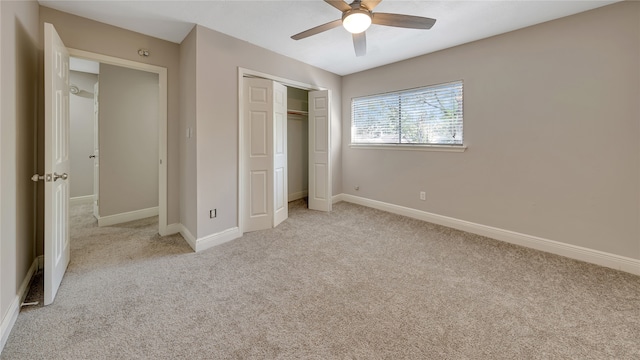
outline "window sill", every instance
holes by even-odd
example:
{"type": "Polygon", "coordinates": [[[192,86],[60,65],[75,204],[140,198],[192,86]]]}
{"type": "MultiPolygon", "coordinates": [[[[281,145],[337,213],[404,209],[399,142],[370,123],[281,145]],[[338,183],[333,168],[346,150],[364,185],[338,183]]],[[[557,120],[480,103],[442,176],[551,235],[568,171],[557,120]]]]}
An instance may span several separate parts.
{"type": "Polygon", "coordinates": [[[349,144],[350,148],[356,149],[389,150],[395,150],[418,151],[452,152],[464,152],[468,147],[464,145],[422,145],[400,144],[349,144]]]}

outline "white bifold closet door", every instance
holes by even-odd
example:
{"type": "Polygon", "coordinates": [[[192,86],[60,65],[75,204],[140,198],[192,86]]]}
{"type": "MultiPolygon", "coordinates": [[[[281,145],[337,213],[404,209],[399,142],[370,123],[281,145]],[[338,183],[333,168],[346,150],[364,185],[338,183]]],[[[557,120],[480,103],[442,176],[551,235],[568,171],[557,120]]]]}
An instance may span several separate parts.
{"type": "Polygon", "coordinates": [[[309,178],[308,205],[309,209],[323,211],[332,211],[332,203],[331,175],[330,150],[330,125],[331,121],[330,94],[329,90],[322,90],[320,91],[310,91],[308,95],[309,113],[309,122],[308,127],[309,135],[309,178]]]}
{"type": "Polygon", "coordinates": [[[276,226],[288,218],[287,150],[287,90],[285,86],[271,80],[255,78],[244,78],[244,100],[244,130],[245,134],[244,151],[245,157],[244,192],[244,231],[252,231],[268,229],[276,226]]]}

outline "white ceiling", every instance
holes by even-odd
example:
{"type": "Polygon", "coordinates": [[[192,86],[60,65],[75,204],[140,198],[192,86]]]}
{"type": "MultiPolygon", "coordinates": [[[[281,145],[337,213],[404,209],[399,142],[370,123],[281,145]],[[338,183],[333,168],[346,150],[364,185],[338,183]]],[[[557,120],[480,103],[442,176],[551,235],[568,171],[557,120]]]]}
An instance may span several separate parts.
{"type": "Polygon", "coordinates": [[[497,1],[475,0],[468,1],[446,0],[435,1],[399,0],[383,0],[373,12],[400,13],[434,18],[438,20],[431,30],[415,30],[372,25],[367,32],[367,54],[363,57],[355,57],[351,36],[342,26],[299,41],[292,40],[290,36],[310,28],[340,18],[341,12],[321,0],[273,0],[251,1],[244,0],[178,1],[142,0],[134,1],[108,0],[75,1],[39,0],[41,5],[177,43],[183,40],[195,23],[340,75],[345,75],[447,48],[607,5],[620,0],[558,0],[554,1],[524,0],[497,1]]]}

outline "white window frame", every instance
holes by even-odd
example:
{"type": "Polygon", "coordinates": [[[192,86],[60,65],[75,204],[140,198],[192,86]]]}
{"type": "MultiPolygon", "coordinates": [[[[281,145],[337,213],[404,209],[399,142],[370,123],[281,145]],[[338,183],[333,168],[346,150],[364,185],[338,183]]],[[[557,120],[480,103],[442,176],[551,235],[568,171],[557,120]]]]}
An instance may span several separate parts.
{"type": "MultiPolygon", "coordinates": [[[[359,149],[376,149],[399,150],[437,151],[452,152],[464,152],[467,147],[463,140],[462,144],[454,144],[406,143],[377,143],[369,142],[359,143],[353,142],[353,134],[354,128],[353,123],[354,101],[367,98],[387,95],[392,96],[405,94],[421,90],[427,90],[442,87],[448,85],[459,85],[463,90],[464,84],[463,79],[451,82],[424,86],[385,93],[375,94],[359,97],[352,98],[351,105],[351,125],[350,142],[349,147],[359,149]]],[[[464,109],[462,108],[460,113],[464,115],[464,109]]],[[[464,98],[461,105],[464,107],[464,98]]],[[[464,117],[463,119],[463,129],[464,127],[464,117]]]]}

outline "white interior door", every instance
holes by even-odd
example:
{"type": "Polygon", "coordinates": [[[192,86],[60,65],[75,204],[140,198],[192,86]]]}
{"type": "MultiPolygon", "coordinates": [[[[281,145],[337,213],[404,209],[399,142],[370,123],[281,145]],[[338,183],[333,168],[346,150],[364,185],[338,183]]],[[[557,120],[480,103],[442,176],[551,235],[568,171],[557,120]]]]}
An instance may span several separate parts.
{"type": "Polygon", "coordinates": [[[330,158],[330,94],[328,90],[321,91],[310,91],[308,96],[309,110],[309,122],[308,126],[309,136],[309,180],[308,203],[309,210],[331,211],[332,207],[331,173],[330,158]]]}
{"type": "Polygon", "coordinates": [[[94,111],[93,115],[94,131],[94,143],[93,158],[94,162],[93,183],[93,194],[94,198],[93,205],[93,213],[95,218],[98,219],[99,217],[99,126],[98,122],[99,116],[99,104],[98,99],[99,85],[98,81],[94,86],[94,111]]]}
{"type": "Polygon", "coordinates": [[[244,130],[245,134],[244,149],[245,158],[244,181],[244,231],[254,231],[272,228],[287,218],[288,212],[287,196],[286,121],[286,87],[270,80],[254,78],[244,78],[244,130]]]}
{"type": "Polygon", "coordinates": [[[287,87],[277,82],[273,82],[273,114],[274,120],[273,129],[274,146],[273,151],[274,157],[273,161],[274,167],[274,211],[273,228],[288,218],[288,173],[287,150],[287,87]]]}
{"type": "Polygon", "coordinates": [[[45,22],[45,152],[45,213],[44,236],[45,251],[44,258],[44,304],[47,305],[53,302],[58,289],[70,260],[69,234],[68,230],[69,220],[69,183],[67,179],[69,170],[69,53],[52,25],[45,22]]]}

